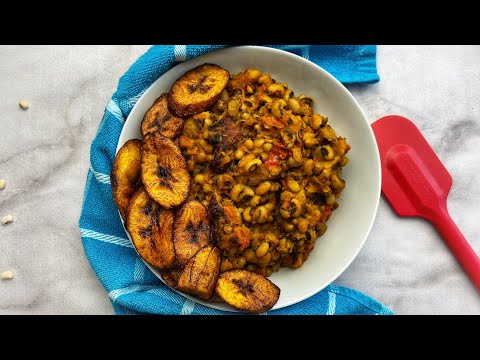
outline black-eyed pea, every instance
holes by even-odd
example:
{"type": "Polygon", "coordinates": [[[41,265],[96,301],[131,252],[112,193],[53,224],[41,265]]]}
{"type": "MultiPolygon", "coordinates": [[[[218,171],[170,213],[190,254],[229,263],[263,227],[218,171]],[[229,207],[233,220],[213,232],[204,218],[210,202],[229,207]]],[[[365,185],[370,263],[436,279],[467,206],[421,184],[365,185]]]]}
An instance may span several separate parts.
{"type": "Polygon", "coordinates": [[[290,178],[287,182],[287,188],[291,191],[295,193],[298,193],[300,190],[300,186],[298,182],[290,178]]]}
{"type": "Polygon", "coordinates": [[[247,270],[251,272],[256,272],[257,268],[256,266],[252,264],[248,264],[247,266],[247,270]]]}
{"type": "Polygon", "coordinates": [[[253,221],[252,220],[252,217],[251,212],[252,208],[250,207],[246,207],[242,214],[243,216],[244,221],[249,222],[253,221]]]}
{"type": "Polygon", "coordinates": [[[307,159],[303,164],[303,170],[306,175],[310,175],[312,174],[314,169],[315,163],[313,159],[307,159]]]}
{"type": "Polygon", "coordinates": [[[326,196],[325,203],[328,205],[333,205],[335,203],[336,199],[335,195],[332,193],[330,193],[330,194],[326,196]]]}
{"type": "Polygon", "coordinates": [[[276,207],[274,203],[272,202],[270,202],[264,205],[270,213],[271,212],[276,208],[274,207],[276,207]]]}
{"type": "Polygon", "coordinates": [[[256,260],[256,256],[255,251],[251,248],[247,248],[249,249],[244,250],[243,254],[246,261],[251,262],[255,262],[256,260]]]}
{"type": "Polygon", "coordinates": [[[212,185],[207,183],[204,183],[202,187],[204,192],[207,193],[212,193],[214,190],[212,185]]]}
{"type": "Polygon", "coordinates": [[[345,184],[343,180],[338,177],[338,176],[334,174],[330,179],[330,186],[335,190],[339,192],[341,191],[345,188],[345,184]]]}
{"type": "Polygon", "coordinates": [[[248,173],[249,169],[248,167],[249,163],[250,163],[255,160],[259,160],[260,161],[257,156],[257,154],[251,153],[244,156],[239,160],[238,164],[239,170],[243,173],[248,173]]]}
{"type": "Polygon", "coordinates": [[[194,178],[194,182],[199,184],[203,184],[205,180],[205,176],[202,174],[196,174],[194,178]]]}
{"type": "Polygon", "coordinates": [[[290,223],[286,222],[284,222],[282,226],[284,232],[289,232],[293,231],[294,227],[294,225],[290,223]]]}
{"type": "Polygon", "coordinates": [[[251,116],[248,112],[243,112],[241,115],[241,119],[244,120],[248,120],[252,117],[251,116]]]}
{"type": "Polygon", "coordinates": [[[269,181],[265,181],[258,185],[255,191],[256,195],[258,195],[262,196],[268,193],[270,190],[272,186],[272,183],[269,181]]]}
{"type": "Polygon", "coordinates": [[[319,142],[319,141],[315,136],[315,134],[310,133],[306,133],[304,136],[304,145],[308,148],[312,148],[318,144],[319,142]]]}
{"type": "Polygon", "coordinates": [[[220,268],[220,272],[224,272],[232,269],[233,267],[233,265],[228,259],[224,258],[221,262],[220,268]]]}
{"type": "Polygon", "coordinates": [[[306,233],[308,229],[309,224],[308,220],[304,218],[300,218],[298,221],[297,225],[297,229],[302,233],[306,233]]]}
{"type": "Polygon", "coordinates": [[[279,241],[277,248],[278,251],[282,251],[286,250],[286,240],[285,238],[281,238],[279,241]]]}
{"type": "Polygon", "coordinates": [[[262,104],[269,104],[273,102],[273,99],[267,95],[265,94],[261,95],[260,95],[258,99],[261,105],[262,104]]]}
{"type": "Polygon", "coordinates": [[[277,192],[279,189],[280,191],[281,185],[282,184],[275,182],[272,185],[272,186],[270,190],[272,192],[277,192]]]}
{"type": "MultiPolygon", "coordinates": [[[[271,253],[267,252],[264,256],[259,258],[258,261],[258,265],[262,267],[265,267],[270,263],[271,259],[271,253]]],[[[258,249],[257,250],[258,252],[258,249]]]]}
{"type": "Polygon", "coordinates": [[[19,101],[19,105],[23,110],[27,110],[29,107],[29,102],[27,100],[23,99],[19,101]]]}
{"type": "Polygon", "coordinates": [[[227,102],[220,99],[220,100],[216,101],[218,102],[214,105],[214,110],[215,110],[221,113],[222,112],[225,110],[227,102]]]}
{"type": "Polygon", "coordinates": [[[264,84],[268,85],[272,83],[272,79],[270,75],[268,74],[262,74],[258,79],[258,83],[264,85],[264,84]]]}
{"type": "Polygon", "coordinates": [[[245,154],[241,149],[237,149],[235,152],[234,156],[236,160],[240,160],[245,154]]]}
{"type": "Polygon", "coordinates": [[[301,105],[298,99],[291,97],[293,98],[288,99],[288,106],[290,110],[291,110],[293,114],[300,114],[301,110],[301,105]]]}
{"type": "MultiPolygon", "coordinates": [[[[229,258],[233,258],[237,252],[238,251],[238,247],[233,247],[228,250],[228,254],[229,258]]],[[[233,265],[233,261],[231,261],[232,263],[233,265]]]]}
{"type": "Polygon", "coordinates": [[[317,236],[321,236],[325,233],[327,229],[327,225],[324,223],[317,223],[316,228],[315,226],[316,233],[317,231],[317,236]]]}
{"type": "Polygon", "coordinates": [[[345,156],[341,159],[340,164],[341,168],[342,167],[346,166],[349,162],[349,159],[345,156]]]}
{"type": "Polygon", "coordinates": [[[265,277],[267,277],[271,276],[271,275],[273,272],[272,268],[270,267],[266,267],[265,270],[265,277]]]}
{"type": "Polygon", "coordinates": [[[204,126],[208,128],[209,127],[211,126],[213,122],[212,121],[210,118],[206,118],[204,121],[204,126]]]}
{"type": "Polygon", "coordinates": [[[272,103],[271,108],[272,115],[277,118],[281,118],[283,115],[284,109],[287,105],[287,103],[282,99],[277,99],[272,103]]]}
{"type": "Polygon", "coordinates": [[[293,200],[292,198],[292,203],[295,207],[295,211],[292,214],[293,217],[296,218],[300,216],[302,211],[302,207],[303,207],[302,203],[298,198],[294,198],[293,200]]]}
{"type": "Polygon", "coordinates": [[[280,200],[285,201],[289,201],[295,197],[295,194],[287,190],[288,191],[283,191],[280,196],[280,200]]]}
{"type": "Polygon", "coordinates": [[[245,186],[243,190],[240,194],[238,198],[239,201],[241,201],[246,198],[247,199],[249,199],[255,195],[254,190],[247,186],[245,186]]]}
{"type": "Polygon", "coordinates": [[[327,126],[321,127],[320,130],[323,137],[329,141],[333,141],[336,139],[336,135],[334,130],[328,125],[327,126]]]}
{"type": "Polygon", "coordinates": [[[257,82],[262,75],[262,73],[257,69],[247,69],[245,72],[246,76],[249,81],[249,83],[253,83],[257,82]]]}
{"type": "Polygon", "coordinates": [[[255,254],[258,259],[262,258],[264,256],[268,253],[269,249],[269,243],[267,242],[263,242],[257,249],[255,254]]]}
{"type": "Polygon", "coordinates": [[[323,170],[325,166],[326,165],[322,162],[317,162],[319,161],[315,162],[314,169],[314,173],[318,175],[318,174],[322,173],[323,170]]]}
{"type": "Polygon", "coordinates": [[[255,147],[254,146],[253,140],[250,139],[246,139],[244,142],[245,147],[249,150],[251,150],[255,147]]]}
{"type": "Polygon", "coordinates": [[[290,212],[286,209],[285,208],[281,208],[279,211],[280,214],[283,218],[288,219],[292,216],[291,215],[290,212]]]}
{"type": "Polygon", "coordinates": [[[252,223],[260,223],[258,224],[264,223],[266,222],[268,218],[269,212],[265,207],[266,206],[258,206],[253,212],[252,219],[252,223]]]}
{"type": "Polygon", "coordinates": [[[301,164],[305,161],[304,160],[302,153],[302,150],[298,147],[294,147],[292,151],[292,156],[296,163],[301,164]]]}
{"type": "Polygon", "coordinates": [[[284,94],[283,98],[287,103],[288,101],[288,100],[294,96],[294,92],[290,89],[286,89],[284,94]]]}
{"type": "Polygon", "coordinates": [[[276,251],[273,251],[271,252],[272,256],[272,260],[275,261],[280,257],[280,256],[279,252],[275,250],[276,251]]]}
{"type": "Polygon", "coordinates": [[[269,153],[271,150],[273,146],[271,143],[264,143],[262,147],[265,152],[269,153]]]}
{"type": "Polygon", "coordinates": [[[315,130],[319,129],[322,124],[322,116],[316,113],[315,112],[312,116],[311,121],[311,127],[315,130]]]}
{"type": "Polygon", "coordinates": [[[330,145],[323,145],[321,148],[321,150],[322,154],[326,161],[327,160],[333,160],[335,156],[334,152],[330,145]]]}
{"type": "Polygon", "coordinates": [[[261,196],[257,195],[255,195],[251,198],[249,203],[252,208],[256,207],[260,202],[261,198],[261,196]]]}
{"type": "Polygon", "coordinates": [[[246,265],[246,261],[245,257],[242,256],[236,259],[236,268],[242,268],[246,265]]]}
{"type": "Polygon", "coordinates": [[[283,97],[285,90],[284,86],[280,84],[272,84],[268,86],[267,91],[269,95],[277,97],[283,97]]]}
{"type": "Polygon", "coordinates": [[[263,138],[258,138],[256,139],[255,139],[254,143],[254,147],[257,148],[261,148],[265,142],[265,139],[263,138]]]}
{"type": "Polygon", "coordinates": [[[230,197],[234,202],[239,201],[239,197],[242,191],[244,190],[245,186],[245,185],[241,183],[236,183],[232,188],[230,192],[230,197]]]}
{"type": "Polygon", "coordinates": [[[227,90],[225,89],[224,89],[221,94],[220,97],[220,99],[224,101],[228,101],[229,99],[229,95],[227,90]]]}
{"type": "Polygon", "coordinates": [[[223,230],[226,234],[232,234],[234,229],[233,228],[231,225],[227,224],[228,225],[224,225],[223,230]]]}
{"type": "Polygon", "coordinates": [[[256,159],[252,160],[247,163],[245,168],[246,172],[252,172],[256,170],[262,163],[263,162],[259,159],[256,159]]]}

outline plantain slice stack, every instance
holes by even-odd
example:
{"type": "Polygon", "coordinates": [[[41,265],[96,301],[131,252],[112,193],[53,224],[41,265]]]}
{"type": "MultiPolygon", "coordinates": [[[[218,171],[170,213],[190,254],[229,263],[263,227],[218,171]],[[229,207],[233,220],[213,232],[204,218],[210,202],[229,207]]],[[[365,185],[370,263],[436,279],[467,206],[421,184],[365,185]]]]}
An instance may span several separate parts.
{"type": "Polygon", "coordinates": [[[182,132],[184,120],[183,119],[172,114],[168,108],[168,99],[167,101],[168,94],[164,93],[158,98],[146,113],[141,124],[141,132],[143,137],[152,132],[156,132],[170,139],[176,138],[182,132]]]}
{"type": "Polygon", "coordinates": [[[175,81],[170,91],[168,99],[168,103],[173,113],[180,117],[184,117],[205,111],[213,105],[218,99],[221,93],[226,86],[230,76],[229,72],[217,65],[211,64],[204,64],[188,71],[175,81]]]}
{"type": "Polygon", "coordinates": [[[170,267],[174,263],[175,257],[172,235],[174,216],[173,210],[169,210],[162,208],[154,201],[150,197],[142,186],[131,199],[128,211],[127,220],[127,229],[133,241],[135,247],[140,256],[148,263],[160,269],[164,269],[170,267]]]}
{"type": "Polygon", "coordinates": [[[227,303],[238,310],[253,313],[259,313],[264,312],[272,308],[277,301],[280,295],[280,288],[267,278],[259,274],[245,270],[237,269],[221,273],[218,278],[215,290],[218,295],[227,303]]]}
{"type": "Polygon", "coordinates": [[[183,205],[183,207],[178,211],[174,228],[174,243],[177,263],[181,266],[184,266],[197,252],[201,248],[209,244],[210,242],[210,231],[209,220],[206,209],[200,202],[193,200],[183,205]]]}
{"type": "Polygon", "coordinates": [[[110,177],[114,201],[117,206],[124,221],[126,220],[127,210],[130,200],[132,196],[138,188],[140,178],[141,150],[142,142],[136,139],[131,139],[124,144],[116,155],[111,172],[110,177]]]}
{"type": "Polygon", "coordinates": [[[164,208],[169,209],[177,206],[183,203],[188,195],[190,187],[190,177],[183,157],[178,146],[171,140],[157,133],[146,134],[142,148],[141,171],[142,181],[149,196],[164,208]]]}
{"type": "Polygon", "coordinates": [[[178,281],[177,288],[178,290],[198,297],[207,300],[213,295],[219,272],[220,266],[220,256],[221,252],[219,248],[213,245],[207,245],[198,251],[195,256],[188,261],[178,281]]]}

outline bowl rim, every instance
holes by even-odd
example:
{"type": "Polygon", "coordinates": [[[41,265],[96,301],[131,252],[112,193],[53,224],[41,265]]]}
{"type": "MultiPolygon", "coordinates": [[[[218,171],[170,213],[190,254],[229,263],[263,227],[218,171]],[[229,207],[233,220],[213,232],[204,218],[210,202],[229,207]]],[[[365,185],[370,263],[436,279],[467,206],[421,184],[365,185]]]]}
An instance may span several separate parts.
{"type": "MultiPolygon", "coordinates": [[[[377,179],[375,186],[376,189],[375,204],[369,224],[359,245],[342,267],[337,271],[320,287],[290,301],[284,303],[279,306],[276,305],[268,311],[278,310],[299,303],[313,296],[323,290],[345,272],[345,271],[357,257],[364,246],[367,239],[371,232],[375,220],[377,216],[381,193],[381,161],[377,142],[370,124],[362,108],[348,89],[336,78],[330,73],[319,65],[308,59],[287,51],[267,46],[249,45],[243,45],[239,46],[232,46],[215,50],[187,60],[173,66],[162,74],[143,91],[127,117],[117,142],[116,155],[123,144],[120,141],[124,133],[125,126],[131,115],[137,113],[136,109],[140,106],[141,100],[149,91],[153,91],[154,85],[158,83],[165,74],[175,68],[179,71],[185,72],[191,68],[189,65],[205,55],[215,53],[234,52],[240,49],[252,49],[267,53],[279,54],[289,57],[296,62],[300,62],[309,67],[313,67],[324,76],[335,83],[344,96],[350,99],[353,105],[361,115],[363,121],[367,126],[370,137],[374,144],[374,160],[377,166],[377,170],[374,178],[377,179]]],[[[218,308],[215,303],[211,303],[193,297],[188,294],[183,293],[169,287],[171,289],[188,299],[205,306],[215,309],[234,313],[239,311],[232,308],[218,308]]],[[[138,253],[135,247],[134,248],[136,253],[150,271],[164,283],[166,282],[157,274],[158,270],[152,268],[138,253]]],[[[133,242],[125,226],[123,219],[120,217],[123,226],[130,241],[133,242]]]]}

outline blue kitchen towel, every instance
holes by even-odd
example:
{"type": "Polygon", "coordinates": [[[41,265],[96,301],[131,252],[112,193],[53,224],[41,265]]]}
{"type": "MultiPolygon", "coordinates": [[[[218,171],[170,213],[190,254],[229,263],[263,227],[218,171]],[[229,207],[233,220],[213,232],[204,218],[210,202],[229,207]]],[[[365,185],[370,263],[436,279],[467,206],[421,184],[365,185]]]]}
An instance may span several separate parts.
{"type": "MultiPolygon", "coordinates": [[[[126,118],[144,91],[165,72],[180,62],[223,47],[210,45],[154,46],[135,62],[125,74],[120,78],[118,88],[108,104],[96,135],[91,145],[90,162],[79,225],[86,256],[100,281],[106,289],[117,314],[233,314],[212,309],[189,300],[167,287],[145,266],[136,253],[124,230],[116,207],[113,200],[109,174],[114,160],[117,143],[126,118]]],[[[298,46],[287,45],[273,47],[286,50],[309,59],[323,67],[344,83],[373,83],[379,80],[376,68],[376,46],[298,46]]],[[[354,290],[334,285],[330,285],[319,293],[299,303],[277,310],[267,312],[267,314],[393,314],[388,308],[369,297],[354,290]]]]}

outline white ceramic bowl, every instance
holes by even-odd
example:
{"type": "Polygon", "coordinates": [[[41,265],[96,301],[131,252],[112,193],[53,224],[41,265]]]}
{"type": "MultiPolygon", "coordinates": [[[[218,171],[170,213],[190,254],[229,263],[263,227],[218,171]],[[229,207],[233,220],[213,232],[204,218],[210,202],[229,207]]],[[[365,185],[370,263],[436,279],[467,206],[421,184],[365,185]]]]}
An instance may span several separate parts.
{"type": "MultiPolygon", "coordinates": [[[[240,72],[247,68],[255,68],[270,75],[279,82],[286,83],[298,95],[303,93],[315,99],[314,111],[329,117],[329,122],[339,136],[345,137],[352,148],[348,155],[350,162],[343,170],[343,176],[347,185],[339,200],[340,206],[328,221],[328,229],[324,236],[317,240],[314,249],[302,267],[296,270],[282,268],[269,278],[281,288],[281,295],[273,310],[297,303],[317,293],[337,278],[350,265],[361,249],[371,229],[377,210],[381,188],[380,158],[372,130],[360,106],[346,88],[330,74],[322,68],[303,58],[287,52],[266,47],[246,46],[229,48],[213,52],[177,65],[162,76],[143,94],[129,115],[119,139],[117,150],[128,140],[134,138],[141,139],[140,125],[144,115],[157,97],[169,91],[174,81],[188,70],[204,63],[213,63],[223,67],[233,74],[240,72]]],[[[204,305],[223,310],[234,311],[230,307],[224,304],[206,302],[181,293],[184,296],[204,305]]],[[[161,279],[159,272],[147,264],[150,269],[161,279]]]]}

